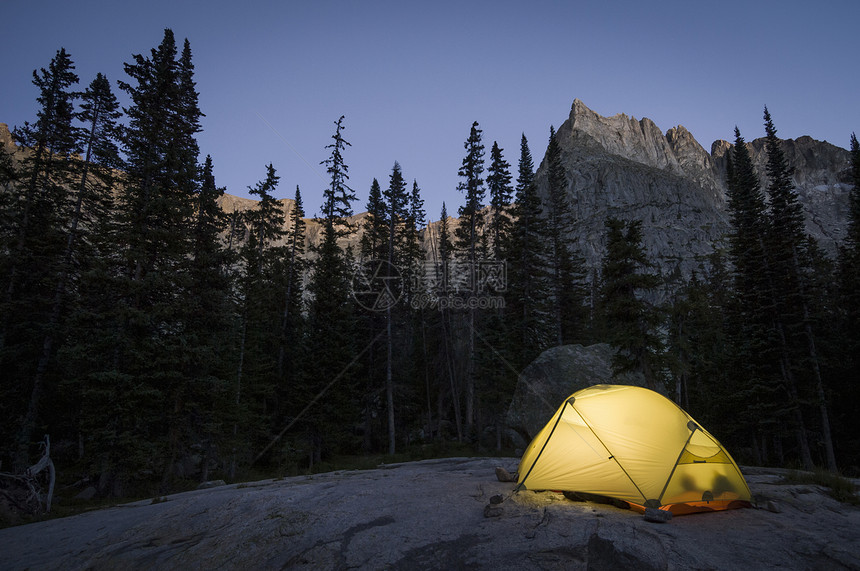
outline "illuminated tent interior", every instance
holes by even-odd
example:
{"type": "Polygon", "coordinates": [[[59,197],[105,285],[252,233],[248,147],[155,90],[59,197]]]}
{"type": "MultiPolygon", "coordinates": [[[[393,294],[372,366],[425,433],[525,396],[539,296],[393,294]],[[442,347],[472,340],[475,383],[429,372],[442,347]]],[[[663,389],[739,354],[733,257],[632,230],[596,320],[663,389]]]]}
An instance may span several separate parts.
{"type": "Polygon", "coordinates": [[[616,385],[596,385],[577,392],[567,399],[529,445],[519,464],[517,489],[569,491],[599,495],[624,501],[639,512],[652,507],[677,514],[722,510],[750,506],[750,491],[737,465],[722,445],[675,403],[654,391],[640,387],[616,385]]]}

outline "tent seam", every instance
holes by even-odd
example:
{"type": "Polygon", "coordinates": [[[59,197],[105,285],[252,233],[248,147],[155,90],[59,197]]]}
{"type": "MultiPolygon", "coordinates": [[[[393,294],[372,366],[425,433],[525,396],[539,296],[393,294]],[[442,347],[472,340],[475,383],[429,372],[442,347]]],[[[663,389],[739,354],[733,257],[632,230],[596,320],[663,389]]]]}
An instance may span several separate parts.
{"type": "Polygon", "coordinates": [[[598,441],[610,455],[609,459],[613,459],[643,499],[643,501],[647,501],[647,499],[642,491],[617,458],[594,430],[582,414],[577,410],[575,406],[571,405],[571,407],[576,412],[598,441]]]}

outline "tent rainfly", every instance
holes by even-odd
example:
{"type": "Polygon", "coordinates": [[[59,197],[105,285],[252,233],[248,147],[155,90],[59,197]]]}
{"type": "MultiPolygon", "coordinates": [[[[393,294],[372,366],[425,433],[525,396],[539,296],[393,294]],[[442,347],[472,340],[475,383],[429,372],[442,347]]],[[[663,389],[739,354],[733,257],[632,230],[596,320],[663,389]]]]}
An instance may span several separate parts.
{"type": "Polygon", "coordinates": [[[714,511],[750,506],[750,491],[736,463],[722,445],[674,402],[651,390],[642,387],[615,385],[596,385],[577,392],[567,399],[529,445],[519,464],[517,489],[558,490],[594,494],[622,500],[638,511],[653,508],[669,511],[674,515],[706,511],[714,511]]]}

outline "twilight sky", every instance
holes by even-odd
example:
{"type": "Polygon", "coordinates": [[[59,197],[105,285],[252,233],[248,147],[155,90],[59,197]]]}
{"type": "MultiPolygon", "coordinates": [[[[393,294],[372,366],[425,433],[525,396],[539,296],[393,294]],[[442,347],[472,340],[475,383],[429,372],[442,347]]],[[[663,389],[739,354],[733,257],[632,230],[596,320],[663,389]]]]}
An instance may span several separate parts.
{"type": "Polygon", "coordinates": [[[212,154],[217,184],[232,194],[247,196],[247,188],[265,177],[265,165],[272,162],[282,178],[276,196],[290,199],[299,184],[308,216],[319,213],[325,181],[323,161],[338,116],[345,115],[349,182],[359,196],[353,210],[363,212],[372,178],[386,186],[395,159],[409,182],[417,178],[430,219],[437,219],[444,199],[452,216],[462,203],[457,174],[472,121],[480,122],[487,151],[498,140],[515,178],[521,132],[526,134],[537,166],[544,153],[550,125],[561,125],[577,97],[599,114],[649,117],[664,131],[683,124],[707,150],[714,139],[731,139],[736,124],[748,141],[763,135],[762,108],[768,105],[781,138],[807,135],[847,148],[851,131],[860,132],[860,68],[857,63],[860,3],[855,0],[699,1],[434,1],[416,2],[323,0],[264,2],[254,0],[195,2],[152,0],[132,4],[121,1],[0,0],[4,45],[0,53],[0,121],[13,127],[35,119],[37,89],[31,84],[32,70],[47,66],[60,46],[70,53],[84,88],[99,71],[107,75],[121,101],[126,101],[115,82],[125,78],[122,64],[158,45],[167,26],[192,44],[204,131],[198,136],[202,155],[212,154]]]}

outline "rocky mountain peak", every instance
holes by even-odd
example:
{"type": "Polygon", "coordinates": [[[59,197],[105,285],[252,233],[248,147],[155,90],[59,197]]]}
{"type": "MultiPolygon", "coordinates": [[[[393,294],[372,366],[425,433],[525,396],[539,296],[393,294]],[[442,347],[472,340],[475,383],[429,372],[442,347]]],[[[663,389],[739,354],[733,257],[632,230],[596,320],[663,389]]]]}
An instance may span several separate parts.
{"type": "MultiPolygon", "coordinates": [[[[726,141],[714,141],[709,154],[687,129],[679,125],[664,132],[649,118],[638,120],[622,113],[609,117],[602,117],[576,98],[566,121],[557,130],[563,163],[569,184],[568,191],[577,221],[571,240],[581,249],[592,269],[598,269],[604,252],[604,223],[607,217],[642,221],[645,247],[657,270],[665,276],[689,276],[706,256],[718,248],[729,229],[726,207],[725,157],[732,145],[726,141]]],[[[847,150],[807,137],[782,142],[787,161],[794,170],[794,183],[807,217],[806,229],[826,251],[834,253],[844,231],[847,207],[849,155],[847,150]]],[[[758,139],[748,144],[764,189],[766,156],[764,139],[758,139]]],[[[537,172],[538,189],[546,193],[546,173],[544,163],[537,172]]]]}
{"type": "Polygon", "coordinates": [[[686,128],[680,125],[670,129],[664,134],[652,120],[646,117],[639,120],[622,113],[609,117],[603,117],[587,107],[581,100],[576,99],[572,106],[569,118],[559,129],[559,134],[564,130],[569,138],[576,137],[587,138],[609,154],[620,156],[647,166],[670,171],[676,174],[700,177],[703,171],[712,171],[714,166],[707,151],[700,145],[686,128]]]}

